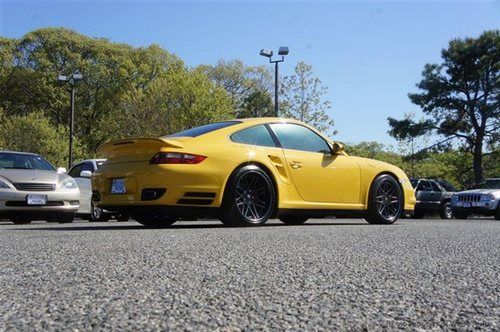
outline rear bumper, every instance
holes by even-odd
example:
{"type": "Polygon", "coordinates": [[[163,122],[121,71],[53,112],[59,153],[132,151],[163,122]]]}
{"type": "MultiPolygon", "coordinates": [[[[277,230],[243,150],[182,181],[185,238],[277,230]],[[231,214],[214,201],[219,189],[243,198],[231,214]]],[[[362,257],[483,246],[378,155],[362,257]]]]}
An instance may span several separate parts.
{"type": "Polygon", "coordinates": [[[127,207],[134,208],[140,208],[145,205],[162,207],[167,206],[193,207],[198,206],[216,207],[220,206],[221,194],[225,179],[220,172],[215,172],[212,168],[201,165],[152,165],[139,163],[132,168],[130,165],[124,166],[119,164],[105,165],[106,169],[94,173],[92,184],[93,195],[92,199],[95,205],[116,212],[115,206],[122,210],[127,207]],[[112,181],[117,178],[125,178],[126,194],[111,194],[112,181]],[[151,198],[147,191],[162,189],[160,197],[151,198]]]}

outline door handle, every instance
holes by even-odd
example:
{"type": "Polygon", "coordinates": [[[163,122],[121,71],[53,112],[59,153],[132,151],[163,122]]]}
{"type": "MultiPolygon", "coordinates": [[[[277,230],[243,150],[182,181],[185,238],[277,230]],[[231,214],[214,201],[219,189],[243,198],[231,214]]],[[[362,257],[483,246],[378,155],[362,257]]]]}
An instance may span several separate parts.
{"type": "Polygon", "coordinates": [[[302,163],[294,161],[292,161],[291,163],[290,161],[290,166],[294,169],[298,169],[302,167],[302,163]]]}

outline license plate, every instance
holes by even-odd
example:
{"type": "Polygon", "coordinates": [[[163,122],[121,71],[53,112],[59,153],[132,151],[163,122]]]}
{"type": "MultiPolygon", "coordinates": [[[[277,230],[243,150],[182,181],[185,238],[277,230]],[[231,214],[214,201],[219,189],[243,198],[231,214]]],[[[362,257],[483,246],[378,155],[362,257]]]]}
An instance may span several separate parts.
{"type": "Polygon", "coordinates": [[[126,193],[125,180],[124,178],[119,178],[115,179],[112,179],[111,188],[111,194],[124,194],[126,193]]]}
{"type": "Polygon", "coordinates": [[[26,199],[27,205],[32,205],[39,206],[46,205],[47,201],[47,195],[31,194],[29,195],[27,195],[26,199]]]}
{"type": "Polygon", "coordinates": [[[472,203],[470,202],[464,202],[463,205],[463,207],[468,208],[472,207],[472,203]]]}

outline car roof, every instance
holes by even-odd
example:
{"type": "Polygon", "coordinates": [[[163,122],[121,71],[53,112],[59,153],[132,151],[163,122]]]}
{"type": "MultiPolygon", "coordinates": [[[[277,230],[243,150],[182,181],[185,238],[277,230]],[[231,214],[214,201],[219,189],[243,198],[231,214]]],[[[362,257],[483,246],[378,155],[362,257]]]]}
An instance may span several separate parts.
{"type": "Polygon", "coordinates": [[[289,118],[275,117],[262,117],[258,118],[251,118],[235,119],[235,121],[240,121],[246,123],[257,124],[261,124],[273,122],[295,123],[301,124],[303,123],[299,121],[294,119],[289,118]]]}
{"type": "Polygon", "coordinates": [[[40,155],[36,153],[26,152],[16,151],[4,150],[0,150],[0,153],[13,153],[27,155],[31,155],[40,156],[40,155]]]}
{"type": "Polygon", "coordinates": [[[106,159],[85,159],[87,160],[82,160],[75,163],[74,164],[73,166],[79,164],[83,163],[84,162],[95,162],[106,161],[106,159]]]}

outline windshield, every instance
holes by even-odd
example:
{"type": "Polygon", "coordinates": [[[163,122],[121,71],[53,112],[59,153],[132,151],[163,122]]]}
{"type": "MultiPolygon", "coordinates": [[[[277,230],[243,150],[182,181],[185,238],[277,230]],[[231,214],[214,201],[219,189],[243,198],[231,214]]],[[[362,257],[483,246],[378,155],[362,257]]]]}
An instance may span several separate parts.
{"type": "Polygon", "coordinates": [[[45,159],[38,155],[16,153],[6,152],[0,152],[0,169],[23,169],[34,170],[55,171],[55,168],[45,159]]]}
{"type": "Polygon", "coordinates": [[[165,137],[165,138],[172,137],[196,137],[204,134],[236,124],[241,123],[241,121],[227,121],[223,122],[213,123],[193,128],[166,136],[165,137]]]}
{"type": "Polygon", "coordinates": [[[488,179],[480,183],[473,188],[477,189],[500,189],[500,179],[488,179]]]}

